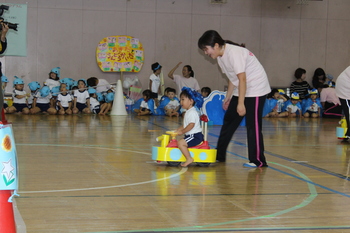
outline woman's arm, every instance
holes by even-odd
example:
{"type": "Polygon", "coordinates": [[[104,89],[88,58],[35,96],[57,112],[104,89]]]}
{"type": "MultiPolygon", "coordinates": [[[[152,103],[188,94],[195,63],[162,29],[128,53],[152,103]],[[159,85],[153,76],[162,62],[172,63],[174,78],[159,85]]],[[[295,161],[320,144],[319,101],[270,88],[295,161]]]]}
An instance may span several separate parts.
{"type": "Polygon", "coordinates": [[[226,96],[223,103],[223,109],[226,110],[227,110],[228,107],[232,96],[233,91],[235,87],[231,81],[229,79],[228,81],[228,89],[226,93],[226,96]]]}
{"type": "Polygon", "coordinates": [[[244,72],[237,75],[237,76],[239,80],[238,91],[239,91],[238,96],[238,102],[237,111],[240,116],[244,116],[246,113],[246,109],[244,103],[246,91],[246,73],[244,72]]]}
{"type": "Polygon", "coordinates": [[[183,63],[181,62],[180,62],[171,70],[170,71],[168,74],[168,77],[172,79],[174,79],[173,75],[175,71],[180,65],[181,64],[183,63]]]}

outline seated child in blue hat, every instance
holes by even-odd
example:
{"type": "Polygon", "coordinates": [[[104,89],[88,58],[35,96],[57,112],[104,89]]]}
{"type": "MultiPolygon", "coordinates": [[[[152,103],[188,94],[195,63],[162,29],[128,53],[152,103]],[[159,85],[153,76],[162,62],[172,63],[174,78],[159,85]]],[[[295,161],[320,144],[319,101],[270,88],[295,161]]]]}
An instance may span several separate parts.
{"type": "Polygon", "coordinates": [[[61,85],[60,84],[59,80],[60,76],[60,67],[56,67],[51,70],[49,74],[49,78],[45,80],[44,85],[49,86],[49,87],[51,91],[53,87],[61,85]]]}
{"type": "Polygon", "coordinates": [[[282,111],[284,104],[287,100],[286,97],[284,97],[285,92],[283,90],[279,89],[273,89],[269,95],[270,97],[275,103],[272,110],[266,117],[287,117],[289,113],[282,111]]]}
{"type": "Polygon", "coordinates": [[[24,88],[24,83],[23,79],[16,77],[18,76],[13,76],[15,77],[15,80],[13,82],[14,86],[13,95],[12,93],[13,101],[13,105],[9,107],[6,109],[6,113],[9,113],[20,112],[24,114],[28,114],[30,113],[27,102],[27,95],[25,91],[23,90],[24,88]]]}
{"type": "MultiPolygon", "coordinates": [[[[6,76],[2,75],[1,78],[2,83],[3,97],[3,99],[5,95],[5,91],[8,81],[8,80],[6,76]]],[[[3,107],[5,111],[6,114],[6,110],[8,106],[8,105],[5,101],[3,107]]]]}
{"type": "Polygon", "coordinates": [[[180,102],[178,98],[176,96],[175,98],[176,92],[176,90],[172,88],[170,89],[168,89],[167,94],[168,98],[168,102],[164,108],[165,112],[166,115],[171,117],[174,116],[178,117],[179,116],[180,102]]]}
{"type": "Polygon", "coordinates": [[[91,113],[95,114],[99,114],[101,110],[101,105],[99,101],[98,100],[96,89],[92,88],[90,88],[89,87],[88,92],[90,96],[90,107],[91,113]]]}
{"type": "Polygon", "coordinates": [[[90,96],[86,87],[87,84],[85,79],[79,79],[78,82],[78,89],[76,90],[74,90],[74,95],[73,110],[73,114],[76,114],[80,112],[87,114],[89,114],[91,113],[90,106],[90,96]]]}
{"type": "Polygon", "coordinates": [[[31,114],[36,114],[41,112],[43,113],[47,113],[51,115],[53,115],[57,113],[57,111],[53,106],[51,101],[52,95],[49,87],[48,86],[44,86],[35,94],[33,102],[32,107],[30,110],[31,114]]]}
{"type": "Polygon", "coordinates": [[[318,91],[317,89],[313,89],[309,91],[309,98],[303,100],[302,105],[303,116],[306,118],[312,117],[310,118],[316,118],[320,117],[321,109],[322,111],[322,106],[319,98],[318,97],[318,91]]]}
{"type": "Polygon", "coordinates": [[[154,101],[151,97],[152,92],[148,89],[146,90],[144,90],[142,94],[143,95],[143,99],[139,99],[135,104],[137,106],[139,101],[140,102],[141,102],[139,108],[135,108],[134,111],[140,116],[146,115],[150,115],[155,114],[154,107],[154,101]]]}
{"type": "Polygon", "coordinates": [[[293,92],[291,96],[291,99],[286,102],[285,105],[285,109],[288,113],[288,117],[292,117],[293,118],[298,117],[302,117],[302,114],[301,105],[299,101],[299,95],[297,92],[293,92]]]}
{"type": "Polygon", "coordinates": [[[114,93],[112,89],[108,89],[110,90],[107,90],[107,92],[104,96],[104,102],[101,106],[101,110],[99,114],[100,115],[104,115],[108,113],[112,108],[113,103],[114,99],[114,93]]]}
{"type": "Polygon", "coordinates": [[[33,108],[32,107],[33,102],[34,98],[34,97],[38,91],[39,91],[41,87],[39,82],[35,81],[28,83],[28,86],[31,92],[28,98],[27,99],[29,109],[33,108]]]}
{"type": "Polygon", "coordinates": [[[64,114],[71,115],[72,113],[72,97],[68,92],[66,83],[61,83],[60,86],[60,92],[57,97],[56,107],[59,115],[66,115],[64,114]]]}

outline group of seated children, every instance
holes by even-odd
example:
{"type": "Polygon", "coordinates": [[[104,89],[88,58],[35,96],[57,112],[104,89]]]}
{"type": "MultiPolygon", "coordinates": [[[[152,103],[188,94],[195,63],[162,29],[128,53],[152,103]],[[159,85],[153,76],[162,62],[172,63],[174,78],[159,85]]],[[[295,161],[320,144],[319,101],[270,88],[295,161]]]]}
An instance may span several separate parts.
{"type": "MultiPolygon", "coordinates": [[[[152,97],[152,92],[147,89],[142,92],[143,97],[135,103],[134,107],[134,111],[139,115],[163,115],[171,117],[174,116],[179,117],[185,109],[181,108],[180,101],[176,96],[176,89],[168,87],[164,90],[164,95],[159,99],[159,104],[157,105],[152,97]]],[[[212,90],[208,87],[203,87],[201,90],[202,99],[208,97],[212,90]]]]}
{"type": "MultiPolygon", "coordinates": [[[[94,77],[87,79],[89,80],[81,79],[74,81],[73,79],[67,78],[60,79],[60,67],[55,67],[49,74],[49,78],[44,82],[44,86],[41,87],[40,83],[35,81],[28,84],[31,93],[26,93],[24,90],[24,80],[15,76],[13,83],[14,89],[12,94],[13,100],[13,106],[5,106],[5,112],[9,114],[19,112],[19,113],[28,114],[47,113],[51,115],[57,114],[62,115],[66,114],[68,115],[81,113],[90,114],[90,113],[104,115],[111,109],[114,98],[114,93],[109,84],[105,83],[103,79],[98,79],[94,77]]],[[[4,90],[8,81],[3,75],[2,82],[4,83],[3,88],[4,90]]]]}
{"type": "Polygon", "coordinates": [[[286,96],[284,91],[280,89],[273,89],[269,95],[265,103],[263,111],[263,117],[295,117],[316,118],[321,116],[322,109],[322,105],[318,96],[318,90],[316,89],[309,90],[308,98],[301,100],[298,92],[293,92],[290,99],[286,96]]]}

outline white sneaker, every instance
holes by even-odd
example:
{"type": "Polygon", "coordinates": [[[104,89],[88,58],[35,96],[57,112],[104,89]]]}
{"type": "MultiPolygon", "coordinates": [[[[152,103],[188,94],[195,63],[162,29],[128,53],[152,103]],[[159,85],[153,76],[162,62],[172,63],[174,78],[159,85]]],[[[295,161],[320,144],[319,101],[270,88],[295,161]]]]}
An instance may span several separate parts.
{"type": "Polygon", "coordinates": [[[257,168],[257,165],[253,163],[245,163],[244,162],[243,167],[253,168],[257,168]]]}

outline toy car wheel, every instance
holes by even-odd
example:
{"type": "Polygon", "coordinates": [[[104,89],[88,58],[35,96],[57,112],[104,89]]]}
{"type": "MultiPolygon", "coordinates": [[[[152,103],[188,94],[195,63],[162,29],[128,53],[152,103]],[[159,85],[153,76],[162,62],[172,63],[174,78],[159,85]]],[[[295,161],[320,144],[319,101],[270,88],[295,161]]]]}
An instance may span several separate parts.
{"type": "Polygon", "coordinates": [[[197,163],[198,166],[203,167],[207,167],[211,164],[209,163],[197,163]]]}
{"type": "Polygon", "coordinates": [[[182,163],[180,162],[169,162],[168,160],[168,165],[173,167],[178,166],[182,163]]]}

